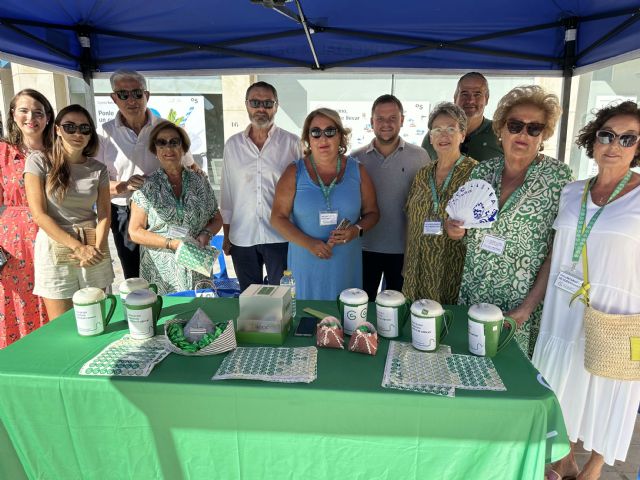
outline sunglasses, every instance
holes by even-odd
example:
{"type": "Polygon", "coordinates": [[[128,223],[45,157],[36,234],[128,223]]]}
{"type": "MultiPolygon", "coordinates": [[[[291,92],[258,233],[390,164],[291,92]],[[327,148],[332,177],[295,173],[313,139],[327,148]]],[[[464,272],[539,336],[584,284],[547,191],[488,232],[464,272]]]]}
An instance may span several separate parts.
{"type": "Polygon", "coordinates": [[[173,148],[177,148],[181,146],[182,142],[180,138],[172,138],[168,141],[164,139],[157,138],[154,142],[155,147],[166,148],[164,147],[173,148]]]}
{"type": "Polygon", "coordinates": [[[276,103],[276,101],[272,100],[266,100],[249,99],[247,102],[251,108],[258,108],[262,107],[266,109],[272,109],[276,103]]]}
{"type": "Polygon", "coordinates": [[[88,124],[83,124],[77,125],[73,123],[66,123],[61,125],[61,126],[65,133],[70,134],[74,134],[78,132],[83,135],[90,135],[92,132],[92,127],[88,124]]]}
{"type": "Polygon", "coordinates": [[[134,99],[138,100],[143,98],[145,91],[141,89],[134,89],[132,90],[119,90],[114,92],[120,100],[126,101],[131,95],[134,99]]]}
{"type": "Polygon", "coordinates": [[[613,132],[605,130],[600,130],[596,132],[596,138],[599,143],[604,145],[613,144],[618,137],[618,141],[621,147],[627,148],[632,147],[638,142],[639,135],[633,134],[617,134],[613,132]]]}
{"type": "Polygon", "coordinates": [[[455,133],[459,131],[457,128],[453,127],[437,127],[430,130],[431,134],[435,136],[439,136],[445,133],[450,136],[454,135],[455,133]]]}
{"type": "Polygon", "coordinates": [[[529,136],[534,137],[538,137],[543,131],[546,126],[545,124],[535,122],[527,123],[517,120],[508,120],[506,124],[508,131],[512,134],[519,134],[526,126],[526,132],[529,136]]]}
{"type": "Polygon", "coordinates": [[[323,130],[317,127],[313,127],[315,128],[310,129],[309,133],[311,137],[317,139],[321,138],[323,134],[327,138],[331,138],[335,136],[338,132],[337,127],[328,127],[323,130]]]}

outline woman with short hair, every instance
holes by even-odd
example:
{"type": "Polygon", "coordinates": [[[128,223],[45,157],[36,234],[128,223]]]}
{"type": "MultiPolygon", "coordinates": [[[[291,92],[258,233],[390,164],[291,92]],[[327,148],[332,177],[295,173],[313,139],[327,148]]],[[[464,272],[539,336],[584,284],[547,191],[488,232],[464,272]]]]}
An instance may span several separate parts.
{"type": "Polygon", "coordinates": [[[181,160],[190,147],[190,140],[185,130],[169,121],[162,121],[151,131],[148,149],[158,157],[161,167],[148,177],[141,188],[135,192],[132,197],[129,233],[132,241],[140,245],[140,276],[157,285],[160,294],[189,290],[193,290],[198,282],[210,278],[176,263],[175,252],[183,241],[195,241],[202,247],[208,246],[212,237],[221,229],[222,222],[214,192],[206,176],[183,166],[181,160]]]}
{"type": "Polygon", "coordinates": [[[444,222],[448,216],[445,210],[449,201],[458,188],[468,180],[472,170],[479,162],[461,154],[460,147],[466,136],[467,118],[465,112],[458,106],[450,102],[444,102],[435,106],[429,116],[428,122],[430,143],[437,155],[436,161],[422,168],[416,175],[409,193],[406,204],[408,227],[404,269],[404,281],[403,292],[409,300],[431,299],[443,304],[453,304],[457,302],[466,249],[465,244],[450,239],[443,231],[444,222]]]}
{"type": "Polygon", "coordinates": [[[489,229],[461,229],[461,221],[447,220],[447,230],[450,237],[460,239],[466,234],[467,249],[459,299],[459,304],[470,305],[483,302],[495,304],[513,318],[518,325],[515,337],[520,348],[528,357],[532,355],[538,330],[549,265],[548,257],[553,239],[552,225],[557,213],[561,189],[571,180],[572,174],[568,165],[541,153],[544,141],[552,136],[561,112],[558,96],[548,93],[538,85],[515,87],[500,100],[493,118],[493,127],[502,144],[505,155],[480,163],[473,171],[469,179],[483,179],[493,186],[499,201],[498,217],[489,229]]]}

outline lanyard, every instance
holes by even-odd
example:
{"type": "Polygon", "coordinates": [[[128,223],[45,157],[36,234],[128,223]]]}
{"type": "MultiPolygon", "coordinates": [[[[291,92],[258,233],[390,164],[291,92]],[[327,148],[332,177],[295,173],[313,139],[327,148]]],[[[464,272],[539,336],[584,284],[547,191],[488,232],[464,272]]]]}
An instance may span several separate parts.
{"type": "Polygon", "coordinates": [[[587,203],[587,196],[596,178],[595,177],[586,182],[581,199],[581,206],[576,231],[576,235],[572,259],[574,266],[578,261],[582,252],[583,264],[583,282],[580,288],[575,292],[570,301],[570,306],[575,299],[579,299],[588,306],[590,305],[589,291],[590,289],[590,283],[588,279],[588,271],[587,248],[586,241],[596,221],[606,206],[619,194],[629,181],[632,175],[632,171],[630,169],[625,176],[620,181],[609,197],[606,203],[596,211],[587,225],[585,226],[587,203]]]}
{"type": "MultiPolygon", "coordinates": [[[[522,189],[527,183],[527,181],[534,167],[538,162],[534,159],[527,169],[524,180],[521,185],[516,188],[511,194],[500,210],[499,215],[506,211],[520,194],[522,189]]],[[[494,177],[494,186],[498,188],[497,195],[499,199],[501,187],[502,173],[504,169],[504,160],[503,158],[502,166],[499,177],[497,178],[494,177]]]]}
{"type": "Polygon", "coordinates": [[[327,206],[328,210],[331,210],[331,206],[330,197],[331,192],[335,186],[341,169],[341,163],[342,161],[340,156],[338,156],[337,160],[336,175],[329,185],[325,185],[323,181],[318,172],[316,164],[313,155],[309,155],[309,159],[316,176],[327,206]]]}
{"type": "MultiPolygon", "coordinates": [[[[435,215],[440,215],[440,200],[437,191],[436,181],[435,180],[437,167],[433,169],[432,174],[429,178],[429,182],[430,184],[435,215]]],[[[442,185],[441,190],[445,195],[455,169],[461,162],[465,157],[464,155],[461,155],[456,161],[450,170],[442,185]]]]}
{"type": "MultiPolygon", "coordinates": [[[[175,194],[173,194],[175,204],[177,216],[181,225],[184,218],[184,198],[189,185],[189,174],[183,168],[182,176],[183,180],[183,184],[181,194],[179,198],[176,198],[175,194]]],[[[174,192],[170,184],[171,191],[174,192]]]]}

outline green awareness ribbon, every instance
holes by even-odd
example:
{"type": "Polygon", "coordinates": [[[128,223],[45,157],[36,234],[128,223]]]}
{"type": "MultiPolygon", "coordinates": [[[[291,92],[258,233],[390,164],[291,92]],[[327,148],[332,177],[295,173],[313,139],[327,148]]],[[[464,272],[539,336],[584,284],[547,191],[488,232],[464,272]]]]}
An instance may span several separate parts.
{"type": "Polygon", "coordinates": [[[589,192],[598,177],[595,177],[586,182],[581,199],[581,206],[577,225],[572,258],[574,265],[578,262],[582,252],[583,264],[583,274],[584,278],[581,286],[572,297],[570,301],[570,306],[576,298],[589,307],[590,301],[589,296],[590,284],[588,277],[587,249],[586,242],[589,235],[598,218],[604,209],[624,188],[630,180],[633,172],[629,170],[617,185],[609,197],[606,203],[598,209],[592,217],[586,226],[587,197],[589,192]]]}
{"type": "MultiPolygon", "coordinates": [[[[434,208],[435,215],[439,216],[440,212],[440,200],[437,192],[437,188],[435,179],[436,173],[437,168],[434,168],[432,173],[429,177],[429,182],[431,190],[434,208]]],[[[448,187],[455,169],[462,161],[466,157],[462,154],[456,161],[453,166],[450,170],[442,185],[442,191],[444,195],[448,187]]]]}
{"type": "Polygon", "coordinates": [[[312,154],[311,156],[310,154],[309,159],[313,169],[316,176],[327,206],[327,210],[331,210],[331,206],[330,197],[331,192],[335,186],[341,169],[341,163],[342,161],[340,156],[338,156],[337,161],[336,175],[332,181],[327,187],[324,183],[318,172],[316,164],[312,154]]]}

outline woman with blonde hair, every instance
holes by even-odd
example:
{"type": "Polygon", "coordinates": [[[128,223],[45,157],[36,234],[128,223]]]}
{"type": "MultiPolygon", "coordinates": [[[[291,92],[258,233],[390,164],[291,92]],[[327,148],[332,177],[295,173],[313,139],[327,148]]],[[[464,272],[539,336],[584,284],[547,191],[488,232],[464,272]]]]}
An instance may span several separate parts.
{"type": "Polygon", "coordinates": [[[301,299],[332,300],[344,289],[352,287],[362,287],[362,273],[361,236],[378,222],[379,214],[373,184],[364,167],[351,157],[345,157],[350,131],[344,127],[338,113],[331,109],[321,108],[311,112],[305,120],[302,133],[302,139],[305,145],[305,157],[288,166],[277,185],[271,217],[272,226],[289,242],[288,265],[296,281],[297,297],[301,299]]]}
{"type": "Polygon", "coordinates": [[[572,173],[567,165],[541,153],[544,141],[552,136],[561,112],[558,98],[537,85],[515,87],[500,100],[493,118],[493,127],[502,144],[504,155],[481,163],[472,171],[470,179],[483,179],[492,185],[498,198],[499,206],[498,218],[489,229],[463,229],[460,222],[450,219],[446,223],[448,235],[454,239],[460,239],[466,234],[467,248],[458,303],[468,305],[484,302],[495,304],[513,318],[519,326],[515,338],[522,351],[531,358],[537,336],[542,308],[541,304],[549,271],[549,254],[553,239],[553,223],[557,214],[561,190],[571,179],[572,173]]]}
{"type": "Polygon", "coordinates": [[[35,282],[34,293],[44,298],[49,318],[54,319],[72,307],[71,299],[75,291],[86,286],[107,289],[114,277],[107,244],[110,219],[109,177],[105,166],[93,158],[99,146],[99,142],[94,123],[88,111],[79,105],[70,105],[59,112],[54,121],[56,138],[50,155],[35,151],[28,157],[25,169],[25,186],[30,209],[34,219],[40,228],[35,241],[35,282]]]}

